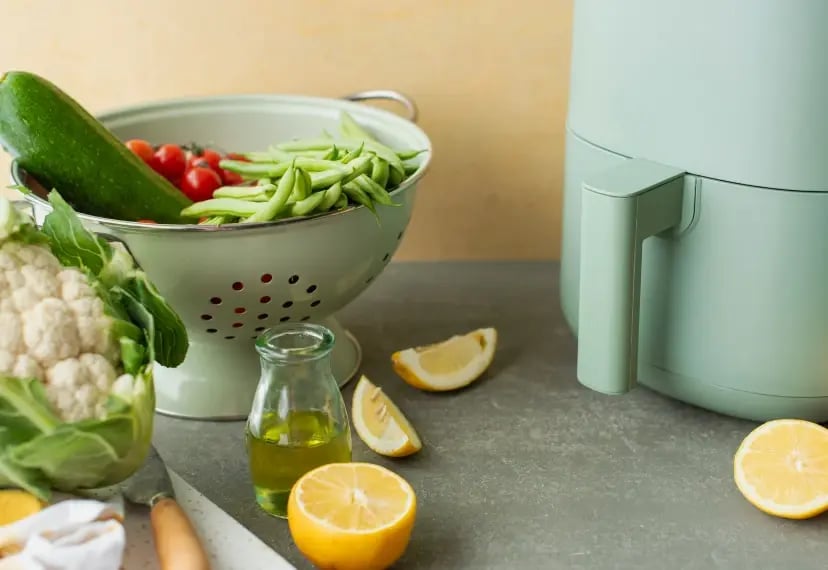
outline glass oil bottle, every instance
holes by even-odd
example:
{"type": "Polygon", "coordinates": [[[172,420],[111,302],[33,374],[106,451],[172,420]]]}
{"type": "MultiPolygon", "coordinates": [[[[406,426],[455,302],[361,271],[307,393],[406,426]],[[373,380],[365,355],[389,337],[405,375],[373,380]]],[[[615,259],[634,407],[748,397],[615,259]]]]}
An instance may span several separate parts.
{"type": "Polygon", "coordinates": [[[281,325],[264,331],[256,341],[256,349],[260,356],[261,374],[246,428],[246,439],[250,472],[258,504],[267,513],[284,519],[287,515],[287,503],[292,486],[302,475],[323,464],[351,461],[352,447],[351,434],[345,404],[331,369],[330,358],[334,342],[334,334],[322,325],[304,323],[281,325]]]}

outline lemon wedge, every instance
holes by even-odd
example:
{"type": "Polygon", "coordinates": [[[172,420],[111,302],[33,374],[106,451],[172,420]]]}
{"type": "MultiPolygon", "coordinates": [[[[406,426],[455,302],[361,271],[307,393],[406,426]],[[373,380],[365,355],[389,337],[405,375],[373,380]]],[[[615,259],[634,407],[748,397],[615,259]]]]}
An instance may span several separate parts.
{"type": "Polygon", "coordinates": [[[293,487],[288,502],[288,526],[297,547],[317,568],[343,570],[383,570],[390,567],[400,558],[407,548],[416,517],[416,496],[411,486],[400,476],[381,466],[367,463],[332,463],[314,469],[302,476],[293,487]]]}
{"type": "Polygon", "coordinates": [[[382,390],[363,375],[358,382],[353,395],[351,416],[355,430],[364,443],[378,454],[391,457],[401,457],[410,455],[422,449],[422,443],[416,431],[401,411],[382,390]]]}
{"type": "Polygon", "coordinates": [[[8,489],[6,490],[0,490],[0,527],[19,521],[42,510],[44,505],[37,497],[25,491],[14,489],[8,489]]]}
{"type": "Polygon", "coordinates": [[[497,342],[497,331],[493,328],[482,328],[463,335],[457,335],[438,343],[422,347],[410,348],[393,353],[391,358],[393,367],[397,374],[410,385],[423,390],[432,391],[448,391],[465,387],[479,378],[489,367],[493,360],[497,342]]]}
{"type": "Polygon", "coordinates": [[[815,516],[828,510],[828,429],[809,421],[790,419],[768,421],[756,428],[743,440],[734,457],[734,478],[739,491],[754,506],[768,514],[782,518],[803,519],[815,516]]]}

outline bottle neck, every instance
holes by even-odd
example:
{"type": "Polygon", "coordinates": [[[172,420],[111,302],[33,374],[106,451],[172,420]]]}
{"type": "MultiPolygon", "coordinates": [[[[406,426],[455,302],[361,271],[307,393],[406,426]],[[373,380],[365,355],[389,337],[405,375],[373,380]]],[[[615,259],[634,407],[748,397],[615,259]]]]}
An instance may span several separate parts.
{"type": "Polygon", "coordinates": [[[304,384],[319,382],[331,375],[329,352],[312,358],[277,360],[261,357],[261,381],[272,388],[278,385],[288,385],[292,387],[300,387],[304,384]]]}

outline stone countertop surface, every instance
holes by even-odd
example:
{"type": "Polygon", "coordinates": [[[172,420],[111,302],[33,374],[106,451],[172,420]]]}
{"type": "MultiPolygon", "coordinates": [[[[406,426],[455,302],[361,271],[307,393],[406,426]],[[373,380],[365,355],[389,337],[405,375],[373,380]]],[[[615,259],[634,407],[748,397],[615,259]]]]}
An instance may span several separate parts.
{"type": "MultiPolygon", "coordinates": [[[[576,343],[563,318],[558,301],[558,264],[537,262],[392,263],[365,293],[341,313],[341,321],[358,337],[364,352],[362,371],[385,390],[410,418],[425,442],[422,452],[404,460],[385,459],[368,450],[354,433],[354,460],[382,463],[405,477],[417,492],[419,509],[411,544],[396,569],[556,570],[561,569],[705,570],[710,569],[803,570],[828,568],[828,518],[797,522],[766,517],[742,498],[732,481],[732,457],[741,440],[755,425],[668,400],[642,387],[624,396],[607,396],[585,389],[576,381],[576,343]],[[389,357],[393,350],[437,341],[457,333],[492,325],[500,331],[498,349],[490,371],[471,387],[453,394],[428,394],[405,385],[391,370],[389,357]]],[[[312,568],[292,544],[286,522],[263,514],[255,504],[247,469],[242,423],[187,421],[158,416],[155,440],[168,465],[299,569],[312,568]]],[[[354,381],[343,390],[349,408],[354,381]]]]}

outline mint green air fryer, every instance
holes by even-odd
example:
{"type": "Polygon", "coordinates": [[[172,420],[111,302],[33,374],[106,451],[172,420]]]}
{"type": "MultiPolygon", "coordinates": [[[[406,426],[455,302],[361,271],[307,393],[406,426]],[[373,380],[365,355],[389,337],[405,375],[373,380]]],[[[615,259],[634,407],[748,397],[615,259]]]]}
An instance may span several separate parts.
{"type": "Polygon", "coordinates": [[[828,0],[575,0],[571,78],[564,188],[564,221],[561,269],[561,301],[566,318],[578,338],[578,380],[587,387],[608,394],[624,394],[638,382],[661,393],[721,413],[754,420],[788,417],[828,421],[828,32],[828,0]]]}

